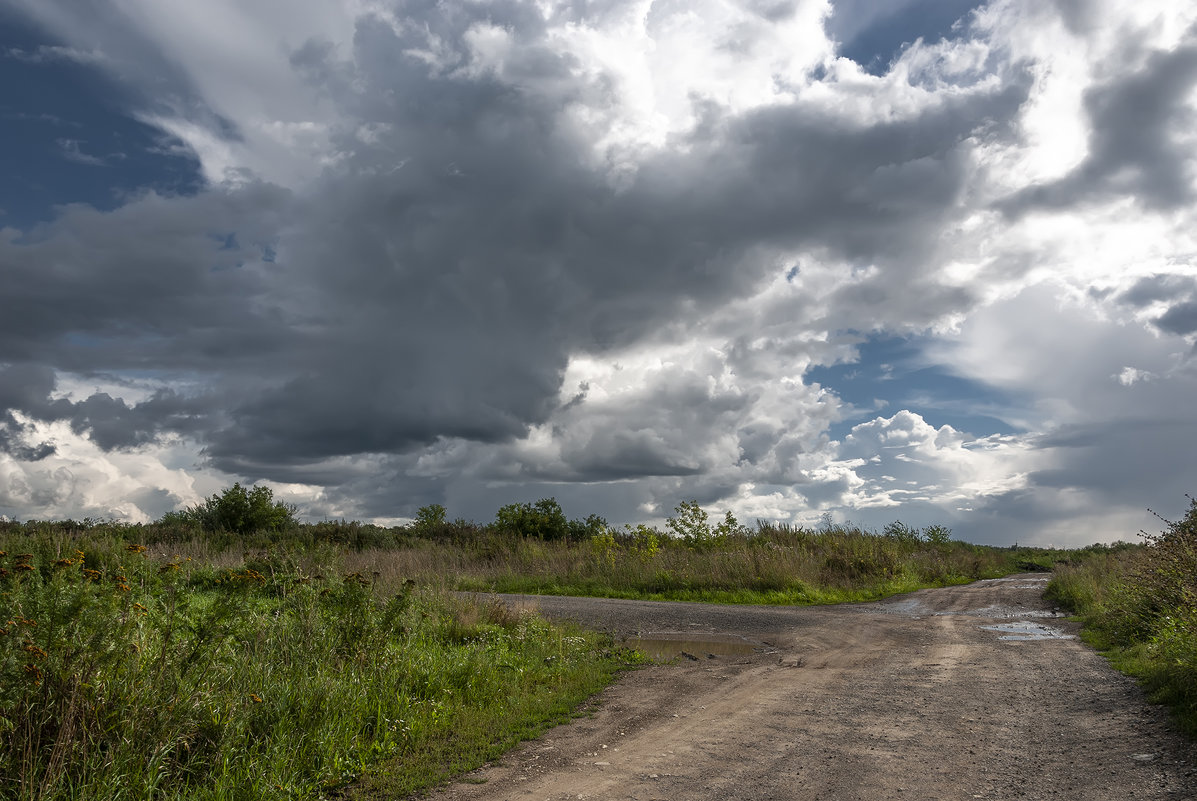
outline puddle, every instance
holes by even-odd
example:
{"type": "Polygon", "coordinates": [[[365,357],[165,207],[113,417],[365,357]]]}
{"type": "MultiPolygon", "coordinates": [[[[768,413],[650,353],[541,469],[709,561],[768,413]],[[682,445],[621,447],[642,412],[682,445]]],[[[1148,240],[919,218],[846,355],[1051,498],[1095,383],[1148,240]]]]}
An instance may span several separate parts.
{"type": "Polygon", "coordinates": [[[877,610],[883,613],[890,614],[915,615],[922,615],[927,614],[929,610],[920,600],[913,598],[908,598],[897,601],[881,603],[876,605],[877,610]]]}
{"type": "Polygon", "coordinates": [[[1051,578],[1051,573],[1045,573],[1041,575],[1033,576],[1023,575],[981,580],[975,583],[982,584],[987,584],[1017,582],[1031,583],[1030,586],[1037,588],[1038,585],[1047,583],[1051,578]]]}
{"type": "Polygon", "coordinates": [[[639,650],[655,660],[668,661],[678,657],[696,659],[710,659],[727,656],[752,654],[758,645],[741,638],[729,635],[697,636],[693,633],[676,634],[654,633],[647,636],[630,638],[623,642],[627,646],[639,650]]]}
{"type": "Polygon", "coordinates": [[[1006,632],[998,639],[1003,640],[1017,640],[1021,641],[1059,639],[1073,639],[1075,635],[1069,635],[1058,629],[1038,623],[1026,621],[1019,621],[1010,623],[981,626],[983,630],[1006,632]]]}
{"type": "Polygon", "coordinates": [[[963,615],[992,618],[1057,618],[1067,616],[1062,612],[1043,609],[1029,609],[1020,606],[992,605],[987,607],[959,612],[936,612],[935,616],[963,615]]]}

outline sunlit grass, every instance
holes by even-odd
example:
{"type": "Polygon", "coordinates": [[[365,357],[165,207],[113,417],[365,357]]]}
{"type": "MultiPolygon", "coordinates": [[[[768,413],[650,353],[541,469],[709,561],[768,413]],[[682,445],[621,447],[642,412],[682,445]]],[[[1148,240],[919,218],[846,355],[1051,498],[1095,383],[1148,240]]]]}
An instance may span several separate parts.
{"type": "Polygon", "coordinates": [[[408,791],[443,780],[449,770],[469,768],[563,715],[606,683],[619,664],[617,655],[595,635],[558,628],[533,615],[512,613],[497,603],[474,603],[399,582],[397,593],[381,593],[372,573],[308,564],[308,559],[253,557],[237,565],[211,566],[181,555],[155,559],[137,544],[86,542],[75,548],[53,538],[6,537],[0,566],[0,796],[7,798],[149,799],[311,798],[351,785],[375,766],[384,766],[389,786],[408,791]]]}
{"type": "Polygon", "coordinates": [[[1047,594],[1076,613],[1085,624],[1082,636],[1105,655],[1117,669],[1138,678],[1152,699],[1170,706],[1182,730],[1197,738],[1197,501],[1193,501],[1185,518],[1168,524],[1168,529],[1161,535],[1149,537],[1147,547],[1094,556],[1078,564],[1059,567],[1048,586],[1047,594]]]}

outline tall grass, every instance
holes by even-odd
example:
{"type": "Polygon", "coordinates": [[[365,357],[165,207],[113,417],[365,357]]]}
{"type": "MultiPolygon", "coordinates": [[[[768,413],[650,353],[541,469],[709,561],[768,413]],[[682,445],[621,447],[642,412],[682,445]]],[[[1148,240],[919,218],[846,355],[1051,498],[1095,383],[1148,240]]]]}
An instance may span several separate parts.
{"type": "Polygon", "coordinates": [[[376,764],[390,792],[406,793],[493,757],[517,738],[563,716],[606,682],[617,667],[617,657],[596,636],[555,627],[534,616],[515,614],[496,603],[474,604],[399,581],[394,592],[382,592],[374,575],[300,557],[251,554],[236,563],[202,563],[183,554],[158,559],[144,546],[92,531],[76,537],[48,529],[0,537],[0,797],[16,799],[245,799],[314,797],[345,787],[376,764]]]}
{"type": "MultiPolygon", "coordinates": [[[[1048,569],[1058,553],[1028,549],[1002,549],[949,541],[933,543],[915,538],[896,538],[849,527],[815,530],[763,523],[700,548],[641,529],[620,534],[613,532],[583,542],[520,540],[509,539],[489,544],[481,553],[462,547],[438,549],[436,564],[425,563],[429,569],[455,577],[456,585],[465,589],[734,603],[811,604],[870,599],[929,586],[943,586],[1030,569],[1048,569]]],[[[408,551],[411,557],[415,563],[431,555],[408,551]]],[[[362,559],[376,558],[371,553],[362,552],[362,559]]]]}
{"type": "Polygon", "coordinates": [[[1103,651],[1117,668],[1139,679],[1154,701],[1169,704],[1182,728],[1197,738],[1197,500],[1190,498],[1190,507],[1184,519],[1168,523],[1167,530],[1158,535],[1145,535],[1146,547],[1113,551],[1096,555],[1077,564],[1060,566],[1049,585],[1046,594],[1074,611],[1085,622],[1083,637],[1103,651]]]}
{"type": "Polygon", "coordinates": [[[589,537],[542,540],[460,521],[396,529],[336,521],[238,534],[202,531],[184,519],[143,526],[104,522],[0,523],[0,797],[16,799],[167,799],[310,798],[368,785],[383,797],[405,794],[496,756],[511,743],[566,715],[610,679],[624,657],[595,635],[563,629],[492,603],[467,603],[447,590],[468,589],[755,603],[818,603],[875,598],[885,594],[1050,566],[1061,552],[970,545],[895,525],[881,535],[849,527],[810,529],[771,525],[716,527],[705,537],[675,538],[643,526],[618,532],[598,525],[589,537]]]}

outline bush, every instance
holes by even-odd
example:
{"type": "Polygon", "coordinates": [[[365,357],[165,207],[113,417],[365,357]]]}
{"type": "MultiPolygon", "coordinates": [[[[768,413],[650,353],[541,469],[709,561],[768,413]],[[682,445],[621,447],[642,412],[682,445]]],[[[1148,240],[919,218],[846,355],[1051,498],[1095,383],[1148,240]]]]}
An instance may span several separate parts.
{"type": "Polygon", "coordinates": [[[257,486],[247,489],[236,483],[223,492],[213,495],[204,502],[181,512],[168,513],[159,522],[165,524],[194,523],[211,532],[230,532],[244,535],[260,531],[277,531],[297,525],[296,508],[292,505],[274,500],[272,490],[265,486],[257,486]]]}
{"type": "Polygon", "coordinates": [[[712,528],[708,514],[695,500],[687,500],[680,503],[675,509],[675,516],[667,519],[667,526],[689,549],[700,550],[725,545],[734,537],[747,536],[748,532],[738,521],[730,510],[725,513],[724,519],[712,528]]]}
{"type": "Polygon", "coordinates": [[[1147,546],[1134,549],[1120,543],[1103,551],[1093,548],[1090,557],[1081,563],[1059,566],[1046,595],[1068,606],[1083,617],[1088,640],[1105,650],[1116,666],[1141,680],[1153,699],[1170,705],[1185,730],[1197,735],[1197,500],[1191,498],[1187,515],[1179,521],[1166,521],[1168,529],[1157,535],[1142,534],[1147,546]]]}
{"type": "Polygon", "coordinates": [[[445,528],[447,511],[444,506],[439,504],[431,504],[419,508],[411,527],[415,535],[423,537],[435,537],[445,528]]]}
{"type": "Polygon", "coordinates": [[[505,533],[547,540],[566,540],[570,534],[569,522],[556,498],[540,499],[535,504],[525,503],[514,503],[503,506],[497,512],[494,526],[505,533]]]}
{"type": "Polygon", "coordinates": [[[921,531],[916,527],[908,526],[899,521],[895,521],[883,527],[883,535],[888,538],[893,539],[902,543],[916,543],[921,541],[921,531]]]}

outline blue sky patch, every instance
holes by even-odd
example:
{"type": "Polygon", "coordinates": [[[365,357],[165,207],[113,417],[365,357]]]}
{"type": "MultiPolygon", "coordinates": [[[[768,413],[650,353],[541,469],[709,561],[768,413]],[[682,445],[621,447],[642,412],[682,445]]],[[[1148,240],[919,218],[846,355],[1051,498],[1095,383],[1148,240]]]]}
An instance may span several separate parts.
{"type": "Polygon", "coordinates": [[[975,0],[913,0],[907,3],[897,2],[891,3],[862,27],[850,28],[851,21],[842,19],[843,9],[851,11],[856,3],[838,2],[828,25],[832,32],[842,31],[849,35],[841,40],[840,54],[855,61],[871,74],[878,75],[884,74],[906,45],[921,37],[927,42],[936,42],[950,35],[954,24],[974,9],[986,4],[975,0]]]}
{"type": "Polygon", "coordinates": [[[891,337],[872,337],[858,346],[859,358],[857,362],[811,368],[805,375],[806,381],[818,383],[858,409],[858,413],[832,427],[828,434],[835,439],[843,439],[855,425],[878,416],[888,417],[903,409],[918,413],[928,423],[937,428],[945,424],[976,436],[1020,433],[996,414],[1017,405],[1017,399],[984,384],[952,374],[940,366],[929,364],[923,356],[923,338],[891,337]]]}
{"type": "Polygon", "coordinates": [[[24,230],[54,217],[54,205],[84,203],[106,211],[122,205],[130,195],[149,188],[164,194],[192,194],[202,186],[199,161],[173,150],[161,132],[128,115],[132,98],[105,76],[99,67],[71,57],[70,50],[0,11],[0,113],[0,195],[0,225],[24,230]]]}

